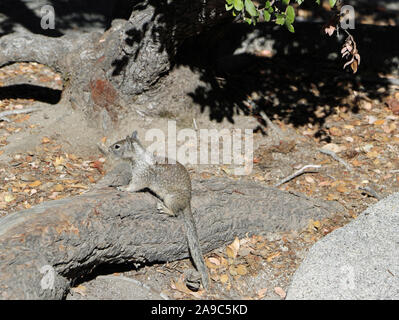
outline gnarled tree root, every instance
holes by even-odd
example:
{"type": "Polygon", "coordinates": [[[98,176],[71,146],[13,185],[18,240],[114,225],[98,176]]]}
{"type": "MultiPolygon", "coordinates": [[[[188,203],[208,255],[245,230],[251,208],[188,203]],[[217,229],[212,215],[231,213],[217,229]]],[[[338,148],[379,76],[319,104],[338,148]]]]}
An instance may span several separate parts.
{"type": "MultiPolygon", "coordinates": [[[[74,280],[88,273],[97,265],[133,262],[145,263],[171,261],[188,257],[188,250],[184,236],[182,223],[179,219],[156,213],[156,198],[148,192],[134,193],[121,192],[105,185],[127,183],[129,175],[126,167],[120,166],[118,170],[112,172],[90,192],[78,196],[43,203],[33,208],[10,214],[0,220],[0,298],[5,299],[59,299],[65,296],[74,280]]],[[[192,205],[204,254],[233,240],[235,236],[242,237],[246,234],[262,234],[279,231],[305,228],[310,218],[319,219],[341,209],[332,203],[319,203],[273,188],[246,181],[237,181],[224,178],[216,178],[202,181],[193,181],[193,194],[192,205]]]]}

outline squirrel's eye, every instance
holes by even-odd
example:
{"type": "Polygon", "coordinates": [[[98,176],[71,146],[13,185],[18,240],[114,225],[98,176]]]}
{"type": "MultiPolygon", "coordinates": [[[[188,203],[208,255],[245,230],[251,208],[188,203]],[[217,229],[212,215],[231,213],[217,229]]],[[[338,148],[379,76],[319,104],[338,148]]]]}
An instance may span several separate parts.
{"type": "Polygon", "coordinates": [[[121,146],[117,144],[113,147],[116,149],[119,149],[120,147],[121,146]]]}

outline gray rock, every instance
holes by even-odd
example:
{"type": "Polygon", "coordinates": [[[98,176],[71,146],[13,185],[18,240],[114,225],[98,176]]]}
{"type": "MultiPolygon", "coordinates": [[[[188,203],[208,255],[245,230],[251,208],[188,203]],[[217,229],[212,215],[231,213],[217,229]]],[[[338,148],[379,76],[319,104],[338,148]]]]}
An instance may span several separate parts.
{"type": "Polygon", "coordinates": [[[108,276],[100,276],[84,284],[86,291],[79,293],[73,290],[69,293],[66,299],[69,300],[168,300],[168,297],[162,293],[158,292],[146,285],[134,279],[122,276],[106,275],[108,276]]]}
{"type": "Polygon", "coordinates": [[[303,262],[294,275],[292,282],[288,290],[287,299],[399,299],[399,193],[395,193],[365,210],[358,218],[345,226],[334,231],[319,241],[311,248],[303,262]]]}

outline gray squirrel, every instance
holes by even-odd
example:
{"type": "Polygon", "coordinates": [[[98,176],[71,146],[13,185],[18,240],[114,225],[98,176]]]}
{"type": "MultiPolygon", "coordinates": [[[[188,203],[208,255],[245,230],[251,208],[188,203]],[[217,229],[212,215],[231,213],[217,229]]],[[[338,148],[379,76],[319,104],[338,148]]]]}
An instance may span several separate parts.
{"type": "Polygon", "coordinates": [[[207,291],[209,288],[209,278],[207,268],[204,261],[194,220],[191,209],[191,182],[189,174],[184,166],[178,162],[174,164],[169,164],[167,160],[163,163],[159,163],[152,153],[148,152],[142,145],[137,137],[137,131],[134,131],[132,135],[111,145],[109,148],[110,153],[121,159],[129,162],[131,166],[132,176],[130,184],[126,186],[118,187],[119,191],[125,191],[136,192],[146,188],[149,189],[162,199],[163,203],[158,205],[158,209],[163,212],[172,216],[182,216],[184,221],[186,236],[190,253],[194,263],[201,276],[203,286],[207,291]]]}

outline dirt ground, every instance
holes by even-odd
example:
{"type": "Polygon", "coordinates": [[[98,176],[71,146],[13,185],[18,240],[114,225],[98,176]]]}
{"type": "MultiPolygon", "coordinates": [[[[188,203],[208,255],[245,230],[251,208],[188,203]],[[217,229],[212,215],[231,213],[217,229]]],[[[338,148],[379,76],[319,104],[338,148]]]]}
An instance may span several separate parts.
{"type": "MultiPolygon", "coordinates": [[[[206,294],[202,291],[193,292],[184,285],[184,270],[192,266],[189,260],[150,266],[134,271],[123,271],[124,276],[130,276],[152,287],[161,288],[163,293],[173,299],[283,299],[290,279],[302,260],[308,248],[321,237],[350,221],[369,205],[377,201],[376,196],[382,196],[397,191],[399,184],[398,172],[399,130],[396,125],[398,117],[393,111],[392,105],[381,100],[368,98],[366,94],[354,94],[350,98],[358,107],[358,113],[351,112],[347,107],[336,107],[334,112],[325,119],[323,130],[329,138],[327,143],[325,137],[315,137],[321,128],[311,124],[295,127],[277,119],[273,121],[288,138],[276,144],[260,132],[254,134],[254,167],[251,174],[241,178],[254,180],[264,185],[272,185],[306,165],[318,165],[322,167],[296,177],[279,187],[284,190],[302,193],[311,198],[339,201],[347,210],[323,221],[309,221],[309,227],[301,233],[291,232],[264,237],[257,235],[237,240],[231,244],[206,255],[206,260],[213,282],[212,290],[206,294]],[[320,148],[332,150],[345,162],[347,166],[320,152],[320,148]]],[[[0,121],[0,174],[2,181],[0,197],[0,216],[36,205],[41,202],[66,197],[84,192],[103,176],[109,166],[108,159],[97,150],[96,143],[108,144],[121,137],[103,137],[99,131],[86,127],[82,119],[65,105],[45,103],[17,97],[3,98],[0,102],[1,111],[22,109],[34,106],[41,109],[33,113],[9,116],[9,121],[0,121]]],[[[0,72],[0,80],[3,88],[23,82],[39,83],[58,90],[62,88],[60,77],[44,66],[33,63],[21,63],[2,68],[0,72]]],[[[196,125],[202,128],[255,128],[260,124],[255,117],[240,115],[235,118],[235,123],[211,123],[204,114],[196,114],[196,125]]],[[[228,176],[235,178],[229,166],[203,166],[188,166],[192,177],[228,176]]],[[[146,129],[157,127],[166,130],[168,118],[131,122],[127,132],[135,127],[141,135],[146,129]]],[[[399,87],[391,86],[388,93],[390,99],[399,100],[399,87]]],[[[74,290],[83,297],[87,294],[85,284],[81,282],[74,290]]],[[[181,116],[177,121],[177,128],[189,125],[191,120],[181,116]]]]}

